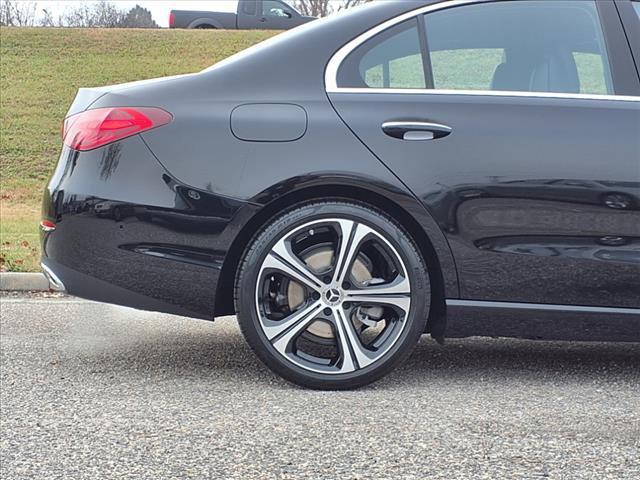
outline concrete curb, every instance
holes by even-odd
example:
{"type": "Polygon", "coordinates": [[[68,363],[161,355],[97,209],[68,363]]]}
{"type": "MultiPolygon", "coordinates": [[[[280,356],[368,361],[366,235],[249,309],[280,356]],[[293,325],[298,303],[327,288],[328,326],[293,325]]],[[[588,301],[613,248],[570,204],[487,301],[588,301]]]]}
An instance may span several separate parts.
{"type": "Polygon", "coordinates": [[[49,282],[42,273],[20,273],[4,272],[0,274],[0,290],[5,291],[49,291],[49,282]]]}

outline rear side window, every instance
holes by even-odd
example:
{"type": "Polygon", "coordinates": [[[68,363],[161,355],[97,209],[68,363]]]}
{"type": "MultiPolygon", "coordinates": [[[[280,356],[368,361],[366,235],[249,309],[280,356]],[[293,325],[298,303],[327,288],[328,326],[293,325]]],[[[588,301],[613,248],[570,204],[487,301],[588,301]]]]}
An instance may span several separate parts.
{"type": "Polygon", "coordinates": [[[634,2],[633,5],[640,19],[640,2],[634,2]]]}
{"type": "Polygon", "coordinates": [[[338,83],[341,87],[360,88],[388,88],[405,89],[426,88],[422,48],[416,19],[412,19],[378,35],[354,50],[343,62],[338,72],[338,83]]]}
{"type": "Polygon", "coordinates": [[[610,68],[602,29],[594,0],[512,0],[459,6],[431,12],[406,21],[383,32],[368,40],[351,52],[342,63],[338,71],[337,82],[339,87],[346,88],[434,89],[444,90],[509,91],[587,94],[614,94],[610,68]]]}
{"type": "Polygon", "coordinates": [[[595,3],[591,0],[556,0],[552,2],[537,0],[523,0],[463,6],[425,14],[425,24],[434,89],[490,90],[596,94],[613,94],[611,75],[602,31],[595,3]]]}
{"type": "Polygon", "coordinates": [[[262,16],[281,17],[290,17],[290,14],[288,14],[283,4],[276,0],[263,0],[262,7],[262,16]]]}
{"type": "Polygon", "coordinates": [[[246,14],[247,15],[255,16],[257,11],[257,0],[251,0],[249,1],[244,1],[242,5],[242,13],[246,14]]]}

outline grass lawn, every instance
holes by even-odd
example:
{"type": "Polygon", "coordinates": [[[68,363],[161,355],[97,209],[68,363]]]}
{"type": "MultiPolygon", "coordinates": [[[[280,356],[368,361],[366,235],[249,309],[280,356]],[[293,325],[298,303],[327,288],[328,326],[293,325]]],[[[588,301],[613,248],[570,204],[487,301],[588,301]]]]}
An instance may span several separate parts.
{"type": "Polygon", "coordinates": [[[40,203],[44,186],[57,161],[60,149],[60,135],[61,123],[76,93],[78,88],[108,85],[144,79],[198,71],[275,34],[266,31],[154,30],[1,28],[0,36],[0,270],[19,271],[39,271],[38,224],[40,220],[40,203]]]}

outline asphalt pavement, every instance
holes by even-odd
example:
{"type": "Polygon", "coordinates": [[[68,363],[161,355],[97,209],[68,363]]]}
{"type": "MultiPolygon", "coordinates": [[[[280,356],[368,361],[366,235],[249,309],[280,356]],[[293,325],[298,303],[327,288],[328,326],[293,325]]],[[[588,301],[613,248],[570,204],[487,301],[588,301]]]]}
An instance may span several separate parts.
{"type": "Polygon", "coordinates": [[[534,342],[502,339],[470,339],[450,341],[443,348],[425,336],[406,365],[377,384],[354,392],[318,392],[301,389],[277,378],[258,362],[244,341],[232,317],[212,323],[63,298],[0,297],[0,479],[125,479],[211,478],[216,479],[543,479],[640,479],[640,344],[534,342]]]}

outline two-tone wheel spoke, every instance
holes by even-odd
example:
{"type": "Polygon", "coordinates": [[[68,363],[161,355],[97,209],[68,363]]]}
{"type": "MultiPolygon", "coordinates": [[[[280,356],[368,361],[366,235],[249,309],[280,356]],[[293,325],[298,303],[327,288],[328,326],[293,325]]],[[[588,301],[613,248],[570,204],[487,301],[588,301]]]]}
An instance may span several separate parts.
{"type": "Polygon", "coordinates": [[[358,368],[357,361],[352,348],[346,324],[348,322],[343,318],[343,312],[339,309],[333,309],[333,320],[337,336],[337,341],[340,358],[338,363],[339,373],[346,373],[354,371],[358,368]]]}
{"type": "Polygon", "coordinates": [[[333,312],[338,332],[341,354],[343,361],[341,367],[343,371],[347,371],[364,368],[371,364],[375,359],[374,353],[365,348],[360,339],[360,338],[347,314],[342,307],[333,308],[333,312]]]}
{"type": "Polygon", "coordinates": [[[388,284],[369,286],[361,289],[349,290],[344,292],[346,301],[358,304],[391,306],[401,310],[404,315],[408,314],[411,302],[410,282],[404,277],[398,276],[395,281],[388,284]]]}
{"type": "Polygon", "coordinates": [[[321,291],[323,286],[323,282],[315,276],[313,272],[309,270],[307,266],[298,260],[289,250],[283,241],[279,241],[273,248],[265,260],[261,270],[261,276],[266,270],[279,272],[287,277],[296,281],[308,288],[317,292],[321,291]]]}
{"type": "MultiPolygon", "coordinates": [[[[282,354],[287,355],[291,350],[292,343],[317,317],[323,308],[321,302],[317,302],[312,305],[293,315],[288,319],[286,319],[277,326],[272,327],[267,334],[268,338],[272,341],[273,346],[282,354]]],[[[265,333],[268,331],[265,327],[265,333]]]]}
{"type": "Polygon", "coordinates": [[[316,302],[308,306],[304,307],[282,320],[276,322],[263,320],[263,327],[265,334],[270,341],[273,341],[277,337],[287,331],[292,332],[294,335],[300,332],[300,329],[304,327],[306,322],[304,321],[312,321],[322,309],[324,305],[319,301],[316,302]]]}
{"type": "Polygon", "coordinates": [[[363,241],[369,234],[374,233],[372,229],[362,224],[349,220],[338,220],[338,224],[340,228],[340,241],[336,256],[334,272],[332,283],[338,285],[342,285],[347,277],[361,245],[363,241]]]}

